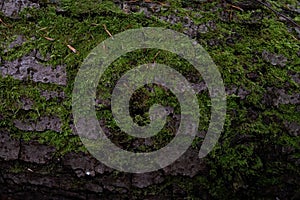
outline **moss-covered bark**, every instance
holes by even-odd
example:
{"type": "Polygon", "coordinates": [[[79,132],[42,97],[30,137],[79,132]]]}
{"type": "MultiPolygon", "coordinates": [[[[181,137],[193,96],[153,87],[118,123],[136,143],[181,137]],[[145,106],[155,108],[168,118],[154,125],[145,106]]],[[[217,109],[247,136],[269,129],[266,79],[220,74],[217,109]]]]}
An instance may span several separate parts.
{"type": "MultiPolygon", "coordinates": [[[[298,199],[300,195],[299,149],[300,117],[300,55],[299,28],[277,16],[267,8],[249,1],[234,1],[230,4],[223,1],[172,0],[163,2],[159,1],[114,1],[82,0],[38,1],[24,0],[16,6],[14,1],[2,0],[0,18],[0,89],[0,197],[6,199],[38,198],[43,199],[218,199],[298,199]],[[219,68],[224,81],[227,95],[227,113],[225,126],[218,144],[208,156],[201,160],[196,157],[208,127],[210,113],[210,99],[202,77],[183,59],[168,52],[156,50],[135,51],[115,61],[99,83],[96,102],[96,110],[100,123],[112,141],[125,149],[133,151],[148,151],[161,148],[171,140],[174,127],[178,127],[178,121],[171,119],[165,129],[152,140],[145,142],[121,133],[113,119],[110,109],[110,94],[117,80],[128,70],[135,66],[151,62],[171,65],[181,73],[192,83],[201,106],[201,119],[199,133],[195,139],[191,148],[175,163],[165,168],[152,173],[140,174],[124,173],[108,168],[88,154],[77,135],[73,123],[71,105],[73,84],[77,71],[84,59],[95,46],[110,36],[132,28],[146,27],[149,26],[166,27],[186,34],[195,39],[205,48],[219,68]]],[[[177,100],[169,91],[162,87],[150,85],[135,93],[131,103],[132,115],[137,123],[143,124],[148,123],[148,108],[155,103],[162,103],[169,107],[176,117],[180,113],[177,100]]],[[[299,23],[299,1],[287,0],[285,1],[265,1],[273,8],[299,23]]]]}

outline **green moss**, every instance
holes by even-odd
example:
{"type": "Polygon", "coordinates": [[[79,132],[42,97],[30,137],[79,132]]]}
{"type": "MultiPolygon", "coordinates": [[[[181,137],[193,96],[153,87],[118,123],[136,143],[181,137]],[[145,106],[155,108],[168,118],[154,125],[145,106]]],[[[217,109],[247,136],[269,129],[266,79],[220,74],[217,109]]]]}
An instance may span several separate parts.
{"type": "MultiPolygon", "coordinates": [[[[243,100],[236,94],[227,95],[227,117],[223,132],[218,144],[205,160],[211,169],[206,176],[197,176],[192,179],[184,177],[168,177],[162,184],[142,190],[135,190],[136,194],[156,194],[176,183],[186,190],[190,199],[197,199],[196,185],[205,189],[214,198],[231,198],[238,199],[240,190],[248,189],[246,193],[255,197],[257,188],[280,184],[285,170],[299,175],[299,170],[294,162],[285,160],[285,155],[278,153],[278,158],[267,162],[264,154],[270,155],[274,151],[280,151],[276,148],[289,147],[294,148],[292,158],[299,158],[299,138],[290,136],[284,126],[283,121],[300,123],[297,105],[266,106],[262,102],[267,87],[286,88],[287,83],[291,84],[287,92],[292,93],[300,93],[299,85],[290,78],[289,72],[299,73],[300,57],[296,54],[300,44],[294,32],[289,32],[285,23],[279,22],[276,16],[267,9],[256,10],[254,14],[262,14],[262,19],[257,22],[252,22],[253,12],[249,11],[226,10],[220,9],[207,11],[214,8],[218,2],[208,3],[199,3],[199,12],[184,8],[195,1],[184,1],[174,0],[158,14],[167,16],[174,13],[182,18],[188,15],[197,25],[211,21],[215,21],[217,29],[206,33],[199,33],[197,40],[209,53],[221,72],[226,87],[238,85],[251,93],[243,100]],[[288,60],[285,67],[274,66],[262,59],[261,55],[264,50],[273,53],[284,55],[288,60]],[[236,17],[229,21],[221,21],[221,12],[230,12],[236,17]],[[259,76],[254,81],[248,78],[248,73],[255,73],[259,76]],[[250,107],[258,116],[252,120],[249,116],[250,107]],[[217,41],[218,45],[208,45],[209,40],[217,41]],[[228,43],[228,39],[232,39],[234,43],[228,43]],[[245,187],[245,182],[251,183],[245,187]]],[[[51,52],[51,59],[44,63],[53,66],[64,64],[67,66],[68,83],[66,87],[50,84],[35,83],[29,80],[22,82],[9,77],[0,77],[1,98],[0,109],[1,116],[0,127],[11,130],[13,136],[27,141],[32,139],[55,146],[58,151],[58,156],[70,151],[86,151],[77,136],[72,135],[71,125],[71,97],[74,79],[82,61],[95,46],[109,37],[103,26],[104,24],[112,35],[129,29],[150,26],[160,26],[183,32],[185,29],[182,23],[172,25],[158,20],[156,15],[149,19],[142,14],[125,14],[110,1],[92,0],[88,4],[84,1],[64,0],[59,5],[64,11],[58,14],[55,5],[50,4],[38,10],[26,10],[20,19],[14,20],[0,16],[11,28],[1,25],[0,38],[1,49],[15,39],[15,35],[25,35],[27,40],[23,45],[10,50],[6,53],[0,52],[1,60],[13,60],[21,57],[36,49],[44,55],[51,52]],[[21,131],[13,126],[13,119],[36,119],[45,115],[56,115],[63,121],[62,134],[50,130],[43,132],[21,131]],[[40,95],[40,90],[64,91],[67,97],[59,104],[55,98],[48,101],[40,95]],[[28,112],[22,111],[21,96],[34,100],[34,107],[28,112]],[[74,47],[78,53],[73,53],[66,45],[74,47]],[[50,42],[46,37],[55,39],[50,42]]],[[[171,53],[153,49],[155,50],[140,50],[125,55],[115,61],[102,77],[98,87],[97,97],[105,100],[110,98],[113,87],[118,79],[128,70],[136,66],[150,62],[154,62],[170,65],[184,75],[190,82],[197,83],[202,81],[201,75],[183,59],[171,53]]],[[[149,123],[148,108],[155,103],[173,106],[178,114],[181,106],[171,92],[155,85],[154,94],[144,88],[137,92],[131,107],[137,110],[132,116],[140,125],[149,123]]],[[[116,135],[114,139],[128,150],[150,151],[161,148],[173,138],[172,130],[166,128],[156,136],[153,147],[144,146],[134,149],[131,144],[135,138],[121,134],[108,106],[102,104],[96,109],[98,118],[104,119],[109,130],[116,135]]],[[[210,99],[207,91],[198,95],[201,116],[199,131],[207,130],[210,117],[210,99]]],[[[193,143],[193,148],[199,148],[203,139],[197,138],[193,143]]],[[[283,6],[283,2],[270,1],[277,9],[283,6]]],[[[295,4],[296,1],[284,1],[284,3],[295,4]]],[[[19,168],[15,167],[11,170],[18,172],[19,168]]]]}

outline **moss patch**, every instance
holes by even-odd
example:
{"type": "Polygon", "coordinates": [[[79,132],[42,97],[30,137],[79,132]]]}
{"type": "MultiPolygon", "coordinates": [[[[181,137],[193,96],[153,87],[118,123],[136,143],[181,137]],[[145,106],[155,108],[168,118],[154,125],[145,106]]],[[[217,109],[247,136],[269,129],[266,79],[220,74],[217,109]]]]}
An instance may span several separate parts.
{"type": "MultiPolygon", "coordinates": [[[[275,105],[265,97],[269,95],[273,98],[283,98],[272,94],[268,89],[283,89],[289,94],[300,94],[299,84],[290,77],[291,73],[297,74],[300,70],[299,39],[292,27],[281,21],[270,11],[262,7],[253,11],[241,11],[228,7],[223,7],[217,2],[194,3],[197,1],[170,1],[167,7],[149,18],[141,13],[126,14],[110,1],[86,1],[63,0],[58,4],[47,4],[38,10],[25,10],[20,19],[14,20],[0,16],[10,27],[0,24],[0,46],[4,49],[19,35],[25,36],[26,42],[18,47],[0,52],[1,62],[15,60],[37,49],[44,55],[50,53],[50,60],[43,63],[53,66],[65,64],[67,68],[68,83],[66,87],[53,84],[36,83],[31,81],[19,81],[9,77],[0,77],[1,96],[0,111],[1,115],[0,128],[9,129],[13,136],[27,140],[35,139],[42,143],[47,143],[57,147],[59,157],[69,151],[85,151],[78,137],[72,134],[71,97],[74,79],[80,65],[91,50],[98,44],[109,37],[103,25],[105,25],[111,34],[116,34],[128,29],[151,26],[167,27],[182,33],[190,28],[185,26],[184,18],[188,16],[197,26],[212,21],[216,28],[193,36],[208,52],[220,70],[227,89],[236,88],[235,92],[230,93],[227,97],[227,117],[223,133],[218,144],[205,160],[210,168],[210,172],[204,178],[199,175],[192,179],[184,177],[171,177],[161,185],[146,190],[142,193],[164,190],[172,182],[179,182],[188,192],[188,196],[192,199],[198,197],[195,186],[200,185],[212,198],[240,198],[246,196],[262,196],[272,194],[256,194],[258,187],[263,193],[266,188],[271,189],[276,186],[292,194],[297,188],[296,179],[286,180],[286,177],[299,176],[300,143],[299,137],[291,136],[285,124],[292,122],[300,124],[299,105],[290,103],[275,105]],[[21,131],[14,126],[13,119],[30,119],[35,120],[44,115],[56,115],[62,120],[62,134],[49,130],[44,132],[30,131],[21,131]],[[261,56],[264,51],[284,56],[288,60],[284,66],[273,65],[261,56]],[[56,97],[47,101],[40,94],[40,90],[63,91],[67,95],[61,103],[56,97]],[[158,20],[160,16],[168,16],[173,13],[182,20],[173,24],[158,20]],[[31,98],[34,102],[33,106],[28,112],[22,109],[21,97],[31,98]],[[240,89],[248,91],[247,95],[241,97],[240,89]],[[187,7],[196,4],[194,10],[187,7]]],[[[151,62],[156,62],[172,66],[188,78],[191,83],[199,84],[203,81],[200,75],[182,59],[170,53],[158,50],[139,50],[123,56],[114,62],[105,73],[98,86],[97,97],[102,102],[109,100],[114,84],[125,72],[135,66],[151,62]]],[[[152,146],[135,146],[136,139],[121,133],[112,117],[109,104],[100,103],[96,109],[98,117],[105,121],[107,127],[116,143],[126,149],[134,151],[149,151],[160,148],[168,143],[173,136],[172,126],[167,127],[156,137],[152,146]]],[[[137,123],[145,124],[149,122],[148,108],[154,103],[160,103],[173,107],[175,114],[179,114],[180,106],[171,92],[160,86],[149,86],[155,92],[149,92],[146,87],[140,90],[131,101],[132,115],[137,123]]],[[[201,121],[199,131],[206,131],[209,123],[210,100],[207,90],[198,95],[201,112],[201,121]]],[[[284,4],[295,5],[296,1],[269,2],[280,11],[284,4]]],[[[196,138],[192,147],[199,148],[202,139],[196,138]]],[[[143,191],[137,189],[137,195],[143,191]]]]}

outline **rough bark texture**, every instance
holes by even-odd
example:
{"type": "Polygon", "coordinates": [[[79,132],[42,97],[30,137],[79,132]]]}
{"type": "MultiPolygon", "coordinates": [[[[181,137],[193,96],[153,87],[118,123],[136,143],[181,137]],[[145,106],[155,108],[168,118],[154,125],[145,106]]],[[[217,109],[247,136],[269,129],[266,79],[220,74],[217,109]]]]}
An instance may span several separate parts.
{"type": "MultiPolygon", "coordinates": [[[[300,144],[300,101],[299,48],[300,30],[282,18],[278,18],[268,9],[249,1],[199,1],[195,0],[183,1],[100,1],[94,0],[90,2],[78,1],[0,0],[0,35],[1,39],[0,74],[1,99],[0,108],[0,199],[189,199],[300,199],[300,160],[299,156],[300,144]],[[169,166],[154,172],[142,174],[135,174],[120,172],[104,165],[85,151],[76,133],[71,114],[71,90],[76,71],[86,55],[96,45],[108,36],[109,30],[114,34],[130,28],[150,25],[167,26],[180,31],[195,39],[206,48],[220,68],[228,97],[227,118],[222,136],[216,149],[204,159],[198,159],[198,151],[206,132],[205,129],[199,131],[195,144],[179,159],[169,166]],[[103,24],[107,24],[107,30],[103,29],[103,24]],[[98,4],[105,5],[98,8],[98,4]]],[[[272,1],[266,1],[269,5],[299,22],[300,5],[299,1],[286,1],[277,4],[272,1]]],[[[141,144],[147,147],[156,143],[151,140],[128,140],[121,137],[119,145],[136,150],[141,144]]],[[[195,75],[187,73],[189,80],[195,80],[192,86],[196,93],[200,95],[207,93],[206,83],[195,75]]],[[[110,101],[98,97],[96,101],[96,109],[110,110],[110,101]]],[[[100,124],[107,133],[116,131],[112,124],[107,124],[108,119],[101,119],[100,124]]],[[[179,127],[175,122],[169,124],[169,128],[179,127]]],[[[158,52],[152,60],[161,59],[158,52]]],[[[137,104],[136,113],[141,108],[137,104]]],[[[144,99],[146,95],[137,98],[144,99]]],[[[172,112],[175,108],[169,107],[172,112]]]]}

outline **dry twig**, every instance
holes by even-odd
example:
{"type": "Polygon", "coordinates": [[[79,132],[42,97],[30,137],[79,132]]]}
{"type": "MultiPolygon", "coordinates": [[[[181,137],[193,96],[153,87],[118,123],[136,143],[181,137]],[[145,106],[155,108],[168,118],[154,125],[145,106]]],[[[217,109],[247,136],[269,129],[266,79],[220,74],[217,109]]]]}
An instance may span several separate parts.
{"type": "Polygon", "coordinates": [[[295,21],[283,14],[273,9],[272,7],[265,3],[260,0],[253,0],[256,2],[264,6],[276,14],[276,15],[281,17],[285,19],[295,26],[299,28],[300,28],[300,25],[295,22],[295,21]]]}
{"type": "Polygon", "coordinates": [[[6,24],[0,17],[0,24],[1,22],[4,26],[8,27],[12,27],[13,26],[6,24]]]}
{"type": "Polygon", "coordinates": [[[155,55],[153,59],[153,63],[155,63],[156,56],[157,57],[160,53],[160,51],[158,51],[155,55]]]}
{"type": "Polygon", "coordinates": [[[54,41],[55,39],[48,37],[44,36],[45,39],[49,41],[54,41]]]}
{"type": "Polygon", "coordinates": [[[241,7],[230,4],[229,4],[231,7],[236,9],[240,11],[244,11],[241,7]]]}
{"type": "Polygon", "coordinates": [[[104,29],[109,36],[113,39],[113,36],[112,35],[108,30],[105,24],[103,24],[104,29]]]}
{"type": "Polygon", "coordinates": [[[77,52],[77,50],[75,48],[68,44],[67,46],[72,52],[76,54],[77,52]]]}

